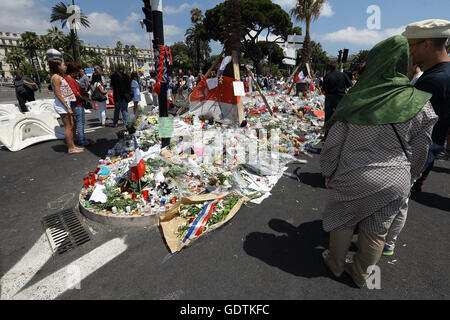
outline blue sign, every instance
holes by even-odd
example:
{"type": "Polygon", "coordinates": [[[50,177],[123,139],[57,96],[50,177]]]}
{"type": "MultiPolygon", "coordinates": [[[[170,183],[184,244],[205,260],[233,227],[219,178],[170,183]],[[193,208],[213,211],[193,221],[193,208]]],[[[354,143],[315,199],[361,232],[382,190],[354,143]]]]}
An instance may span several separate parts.
{"type": "Polygon", "coordinates": [[[93,74],[94,72],[94,68],[85,68],[85,73],[88,74],[93,74]]]}

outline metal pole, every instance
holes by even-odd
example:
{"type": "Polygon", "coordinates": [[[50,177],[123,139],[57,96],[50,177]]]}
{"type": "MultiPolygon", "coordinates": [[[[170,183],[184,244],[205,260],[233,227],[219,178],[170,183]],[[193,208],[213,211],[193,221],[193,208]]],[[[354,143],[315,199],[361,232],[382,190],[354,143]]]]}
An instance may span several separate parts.
{"type": "MultiPolygon", "coordinates": [[[[164,36],[162,4],[162,0],[151,0],[152,14],[154,41],[156,46],[164,45],[164,36]]],[[[167,79],[163,78],[161,85],[161,91],[158,99],[159,101],[159,118],[168,118],[168,110],[167,87],[167,79]]],[[[162,138],[162,146],[163,148],[170,145],[170,138],[162,138]]],[[[156,72],[158,72],[157,67],[155,65],[156,72]]]]}

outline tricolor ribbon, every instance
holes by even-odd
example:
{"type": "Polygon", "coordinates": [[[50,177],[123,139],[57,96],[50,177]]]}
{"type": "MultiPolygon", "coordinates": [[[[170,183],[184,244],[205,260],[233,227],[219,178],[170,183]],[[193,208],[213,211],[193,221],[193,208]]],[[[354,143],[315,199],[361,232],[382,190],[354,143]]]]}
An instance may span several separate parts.
{"type": "Polygon", "coordinates": [[[203,209],[200,215],[198,216],[189,230],[186,236],[183,241],[184,244],[188,239],[192,239],[199,236],[202,232],[210,218],[215,206],[218,202],[222,200],[223,199],[218,199],[216,200],[210,201],[203,209]]]}

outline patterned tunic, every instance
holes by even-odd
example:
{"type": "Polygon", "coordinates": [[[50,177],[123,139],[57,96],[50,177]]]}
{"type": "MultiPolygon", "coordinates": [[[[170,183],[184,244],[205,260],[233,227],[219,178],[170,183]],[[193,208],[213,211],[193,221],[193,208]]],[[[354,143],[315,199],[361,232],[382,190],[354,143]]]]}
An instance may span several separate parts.
{"type": "Polygon", "coordinates": [[[321,154],[321,168],[323,177],[330,177],[330,184],[329,197],[323,217],[323,227],[325,231],[349,229],[353,228],[357,225],[367,232],[376,233],[383,233],[387,232],[396,214],[409,195],[412,182],[419,177],[427,158],[429,148],[431,144],[431,134],[434,125],[438,120],[429,101],[419,114],[407,122],[394,125],[400,136],[408,154],[407,158],[397,137],[391,125],[356,125],[338,122],[330,130],[321,154]]]}

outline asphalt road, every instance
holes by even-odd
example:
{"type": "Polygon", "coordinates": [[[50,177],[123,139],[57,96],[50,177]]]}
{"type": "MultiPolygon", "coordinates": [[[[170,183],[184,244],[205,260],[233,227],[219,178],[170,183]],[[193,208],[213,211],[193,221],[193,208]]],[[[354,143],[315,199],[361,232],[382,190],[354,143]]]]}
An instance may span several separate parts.
{"type": "MultiPolygon", "coordinates": [[[[15,89],[8,86],[0,86],[0,104],[16,104],[18,107],[18,103],[15,92],[15,89]]],[[[35,93],[35,98],[36,100],[41,99],[47,99],[52,98],[54,97],[53,93],[48,90],[46,85],[41,88],[41,92],[37,91],[35,93]]]]}
{"type": "MultiPolygon", "coordinates": [[[[394,256],[381,258],[381,290],[355,289],[347,275],[336,280],[327,269],[321,259],[321,251],[328,246],[328,235],[321,229],[321,214],[324,208],[327,194],[320,176],[319,155],[300,157],[310,162],[301,168],[301,183],[285,177],[280,180],[271,197],[258,206],[252,204],[242,208],[230,223],[175,255],[171,256],[157,227],[145,228],[123,228],[106,226],[83,219],[91,234],[91,241],[61,256],[53,257],[49,255],[49,245],[43,234],[41,218],[66,208],[77,208],[77,198],[83,183],[82,178],[95,168],[98,162],[115,143],[117,128],[98,128],[95,112],[87,116],[88,137],[97,143],[87,151],[78,155],[67,155],[64,141],[54,141],[38,144],[16,153],[0,148],[0,276],[2,283],[0,294],[1,298],[11,298],[14,294],[23,299],[143,299],[166,300],[240,299],[244,300],[363,299],[449,299],[450,285],[448,274],[450,267],[449,243],[450,207],[450,161],[438,161],[422,192],[411,200],[407,224],[401,236],[394,256]],[[80,267],[80,288],[67,289],[68,277],[77,273],[80,267]]],[[[108,109],[108,117],[112,118],[112,111],[108,109]]],[[[291,172],[298,166],[291,165],[291,172]]]]}

